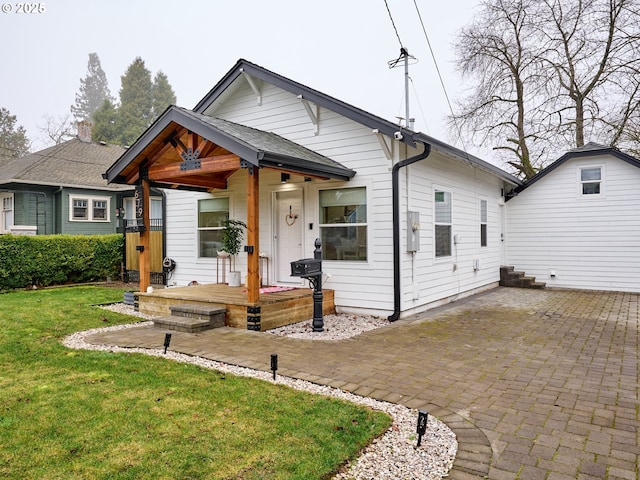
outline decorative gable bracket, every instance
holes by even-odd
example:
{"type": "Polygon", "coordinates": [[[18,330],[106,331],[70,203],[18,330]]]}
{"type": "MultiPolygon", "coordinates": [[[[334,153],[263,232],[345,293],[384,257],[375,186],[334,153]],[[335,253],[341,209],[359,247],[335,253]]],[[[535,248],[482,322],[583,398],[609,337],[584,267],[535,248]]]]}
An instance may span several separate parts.
{"type": "Polygon", "coordinates": [[[180,171],[196,170],[201,169],[201,162],[199,158],[201,152],[199,148],[194,149],[191,147],[186,148],[179,138],[171,137],[165,140],[174,147],[182,159],[180,166],[180,171]]]}
{"type": "Polygon", "coordinates": [[[183,160],[180,165],[180,171],[184,171],[201,169],[201,161],[198,159],[200,154],[200,149],[191,150],[193,149],[188,147],[186,151],[181,152],[181,156],[183,160]]]}
{"type": "Polygon", "coordinates": [[[390,146],[385,139],[384,135],[377,129],[373,129],[372,131],[376,136],[379,143],[388,161],[393,159],[393,141],[390,146]]]}
{"type": "Polygon", "coordinates": [[[262,93],[258,87],[258,86],[254,78],[250,75],[242,68],[240,70],[242,73],[248,84],[254,93],[257,97],[257,105],[260,106],[262,105],[262,93]]]}
{"type": "Polygon", "coordinates": [[[302,95],[298,95],[297,97],[301,102],[305,109],[312,123],[315,127],[314,135],[319,135],[319,108],[317,104],[315,104],[312,106],[308,100],[304,99],[302,95]]]}

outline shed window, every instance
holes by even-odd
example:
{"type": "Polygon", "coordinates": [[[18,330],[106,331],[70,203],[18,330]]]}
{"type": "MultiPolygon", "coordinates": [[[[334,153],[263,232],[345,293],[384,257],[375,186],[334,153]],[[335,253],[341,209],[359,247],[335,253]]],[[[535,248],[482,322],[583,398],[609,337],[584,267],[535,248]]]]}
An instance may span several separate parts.
{"type": "Polygon", "coordinates": [[[580,170],[580,185],[582,195],[598,195],[602,194],[602,167],[582,167],[580,170]]]}
{"type": "Polygon", "coordinates": [[[435,257],[446,257],[451,256],[452,220],[451,192],[436,190],[434,194],[435,212],[435,223],[434,227],[435,245],[435,257]]]}
{"type": "Polygon", "coordinates": [[[336,189],[319,191],[319,224],[324,260],[344,260],[367,261],[367,214],[366,191],[365,187],[336,189]]]}
{"type": "Polygon", "coordinates": [[[217,251],[221,249],[224,226],[225,221],[229,219],[229,197],[218,197],[198,200],[198,229],[199,257],[210,258],[217,257],[217,251]]]}

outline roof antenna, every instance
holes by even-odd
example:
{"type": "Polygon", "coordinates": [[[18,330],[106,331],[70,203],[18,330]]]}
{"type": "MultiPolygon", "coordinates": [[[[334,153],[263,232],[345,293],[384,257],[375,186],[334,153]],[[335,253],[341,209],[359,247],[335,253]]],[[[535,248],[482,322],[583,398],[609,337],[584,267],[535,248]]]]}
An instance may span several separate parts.
{"type": "Polygon", "coordinates": [[[405,73],[405,127],[413,131],[415,119],[411,118],[410,119],[409,108],[409,60],[416,60],[416,58],[409,54],[407,49],[401,46],[400,51],[400,56],[396,59],[388,61],[389,69],[398,67],[402,60],[403,61],[405,73]]]}

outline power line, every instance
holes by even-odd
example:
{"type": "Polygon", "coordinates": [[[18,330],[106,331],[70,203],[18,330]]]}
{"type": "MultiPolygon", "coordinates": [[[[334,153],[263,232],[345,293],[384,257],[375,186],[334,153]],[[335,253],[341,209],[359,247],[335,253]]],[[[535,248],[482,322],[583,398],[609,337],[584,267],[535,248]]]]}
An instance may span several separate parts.
{"type": "Polygon", "coordinates": [[[395,32],[397,38],[401,48],[402,49],[404,48],[397,29],[393,18],[390,9],[388,5],[387,0],[384,0],[385,5],[391,22],[395,32]]]}
{"type": "Polygon", "coordinates": [[[464,141],[462,137],[461,132],[455,117],[448,93],[446,88],[433,50],[430,41],[418,6],[416,0],[414,0],[414,5],[416,9],[421,26],[428,45],[429,50],[431,54],[439,79],[442,88],[449,108],[450,113],[456,127],[457,133],[464,150],[466,151],[466,147],[464,141]]]}

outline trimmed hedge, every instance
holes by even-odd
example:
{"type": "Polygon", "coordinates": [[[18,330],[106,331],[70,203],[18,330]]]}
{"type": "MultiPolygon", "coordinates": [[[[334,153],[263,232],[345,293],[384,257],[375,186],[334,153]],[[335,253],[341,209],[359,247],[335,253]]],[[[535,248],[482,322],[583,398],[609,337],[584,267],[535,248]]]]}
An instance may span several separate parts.
{"type": "Polygon", "coordinates": [[[115,233],[110,235],[62,235],[28,236],[0,235],[0,290],[4,290],[29,287],[33,285],[44,286],[57,284],[80,283],[105,280],[109,276],[118,277],[123,256],[123,236],[115,233]]]}

